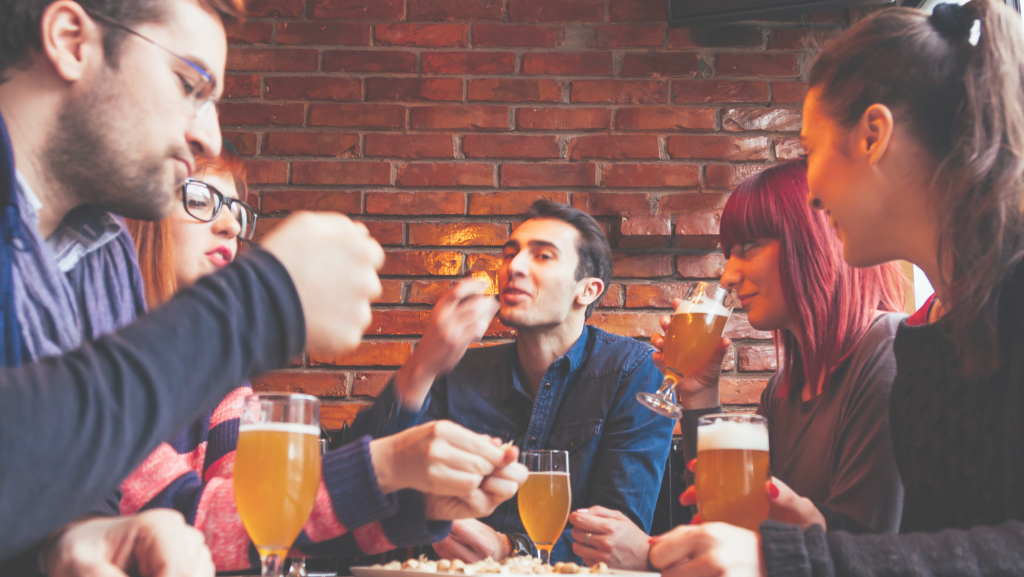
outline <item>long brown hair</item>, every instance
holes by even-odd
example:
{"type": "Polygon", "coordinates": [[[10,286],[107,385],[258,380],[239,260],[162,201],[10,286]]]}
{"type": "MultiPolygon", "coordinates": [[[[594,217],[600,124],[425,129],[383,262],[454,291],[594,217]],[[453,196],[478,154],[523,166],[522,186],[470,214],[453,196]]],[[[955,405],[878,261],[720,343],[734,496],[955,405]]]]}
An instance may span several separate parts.
{"type": "MultiPolygon", "coordinates": [[[[144,221],[132,219],[124,219],[135,244],[140,271],[145,287],[145,294],[148,307],[154,309],[169,300],[177,290],[173,246],[168,218],[157,221],[144,221]]],[[[232,176],[239,198],[247,201],[248,193],[244,164],[234,148],[225,143],[221,155],[214,159],[197,158],[196,173],[200,179],[204,173],[228,174],[232,176]]]]}
{"type": "Polygon", "coordinates": [[[939,225],[938,252],[941,278],[946,279],[942,296],[948,312],[943,321],[961,356],[964,372],[988,374],[1000,365],[996,316],[1001,285],[1024,257],[1022,197],[1024,190],[1024,36],[1019,15],[997,0],[974,0],[962,7],[950,4],[939,5],[931,16],[914,9],[898,8],[877,12],[835,39],[820,54],[810,73],[810,85],[821,90],[821,100],[832,117],[845,126],[856,124],[868,106],[878,102],[889,107],[898,121],[903,121],[938,164],[932,184],[939,225]]]}

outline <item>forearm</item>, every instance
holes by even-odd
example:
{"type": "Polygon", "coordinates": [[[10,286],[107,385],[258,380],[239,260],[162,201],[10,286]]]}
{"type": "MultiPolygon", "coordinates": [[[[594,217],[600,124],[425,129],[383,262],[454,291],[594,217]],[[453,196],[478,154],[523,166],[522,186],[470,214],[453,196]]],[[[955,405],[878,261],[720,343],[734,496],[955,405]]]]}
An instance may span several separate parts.
{"type": "Polygon", "coordinates": [[[0,387],[4,400],[0,407],[0,485],[0,519],[32,519],[31,523],[8,524],[0,529],[0,558],[5,558],[76,517],[111,491],[158,445],[199,414],[215,405],[233,386],[258,373],[282,366],[304,347],[305,330],[300,302],[286,271],[275,258],[258,248],[218,273],[185,290],[161,308],[116,333],[101,338],[73,352],[0,373],[0,387]]]}
{"type": "Polygon", "coordinates": [[[428,367],[415,349],[407,361],[396,374],[394,380],[394,385],[396,400],[405,411],[416,412],[421,410],[437,374],[428,367]]]}

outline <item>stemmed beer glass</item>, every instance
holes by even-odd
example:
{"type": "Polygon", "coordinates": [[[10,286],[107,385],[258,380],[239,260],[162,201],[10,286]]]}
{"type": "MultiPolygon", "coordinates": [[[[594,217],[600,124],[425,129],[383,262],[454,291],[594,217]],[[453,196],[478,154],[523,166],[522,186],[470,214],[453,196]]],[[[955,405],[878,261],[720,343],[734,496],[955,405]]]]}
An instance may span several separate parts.
{"type": "Polygon", "coordinates": [[[714,283],[696,282],[687,291],[685,297],[673,314],[670,327],[666,333],[663,353],[666,369],[665,378],[661,387],[656,393],[640,392],[636,398],[646,407],[659,414],[675,419],[682,418],[682,408],[676,402],[675,387],[683,377],[694,372],[707,363],[715,353],[733,309],[737,303],[733,292],[714,283]]]}
{"type": "Polygon", "coordinates": [[[234,471],[234,495],[241,520],[260,555],[263,577],[281,577],[284,559],[312,511],[320,480],[321,464],[319,441],[319,400],[311,395],[261,393],[246,397],[239,429],[234,471]]]}
{"type": "Polygon", "coordinates": [[[538,555],[542,562],[549,563],[551,550],[560,537],[566,525],[571,506],[571,491],[568,452],[556,450],[531,450],[522,452],[520,460],[527,468],[529,472],[528,480],[520,488],[518,494],[518,505],[521,519],[529,536],[538,550],[538,555]]]}

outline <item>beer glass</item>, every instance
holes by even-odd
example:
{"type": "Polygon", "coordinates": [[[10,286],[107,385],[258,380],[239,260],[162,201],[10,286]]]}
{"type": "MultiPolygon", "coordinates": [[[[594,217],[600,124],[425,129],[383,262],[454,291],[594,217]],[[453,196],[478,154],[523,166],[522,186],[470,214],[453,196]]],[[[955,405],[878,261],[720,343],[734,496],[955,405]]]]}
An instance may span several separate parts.
{"type": "Polygon", "coordinates": [[[566,525],[571,506],[571,494],[568,452],[556,450],[531,450],[522,452],[520,460],[529,470],[528,480],[518,490],[518,505],[521,519],[529,536],[538,550],[538,555],[542,562],[549,563],[551,550],[560,537],[566,525]]]}
{"type": "Polygon", "coordinates": [[[766,482],[770,479],[769,464],[769,440],[766,418],[751,414],[717,414],[701,417],[698,421],[696,484],[698,509],[704,521],[719,521],[756,531],[769,514],[769,502],[766,493],[766,482]]]}
{"type": "MultiPolygon", "coordinates": [[[[308,577],[306,569],[306,558],[304,557],[291,558],[291,561],[289,571],[286,577],[308,577]]],[[[328,441],[329,440],[321,438],[319,441],[319,449],[322,457],[329,450],[328,441]]]]}
{"type": "Polygon", "coordinates": [[[234,470],[234,492],[238,512],[249,536],[259,553],[264,577],[281,577],[285,557],[311,513],[320,481],[321,463],[319,441],[319,400],[311,395],[262,393],[245,397],[239,431],[234,470]]]}
{"type": "Polygon", "coordinates": [[[642,392],[637,394],[637,399],[646,407],[659,414],[675,419],[682,418],[682,408],[676,403],[675,387],[682,378],[697,370],[709,361],[716,351],[731,313],[736,304],[736,298],[731,291],[713,283],[697,282],[688,289],[683,300],[673,313],[670,326],[665,336],[663,355],[666,368],[665,378],[661,387],[656,393],[642,392]]]}

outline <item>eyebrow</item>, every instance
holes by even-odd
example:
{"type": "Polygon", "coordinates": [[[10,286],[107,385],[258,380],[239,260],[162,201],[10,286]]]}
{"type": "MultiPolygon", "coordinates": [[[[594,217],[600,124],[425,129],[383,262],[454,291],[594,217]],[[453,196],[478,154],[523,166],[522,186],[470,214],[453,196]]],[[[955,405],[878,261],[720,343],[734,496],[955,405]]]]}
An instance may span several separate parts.
{"type": "MultiPolygon", "coordinates": [[[[560,253],[559,247],[550,241],[538,240],[531,240],[526,243],[532,248],[549,248],[560,253]]],[[[520,249],[520,243],[516,240],[508,240],[503,247],[503,250],[507,248],[511,248],[520,249]]]]}
{"type": "Polygon", "coordinates": [[[208,74],[209,74],[212,80],[215,93],[221,85],[220,79],[216,75],[211,69],[211,67],[207,64],[205,60],[200,57],[189,54],[182,54],[182,57],[187,59],[201,68],[208,74]]]}

